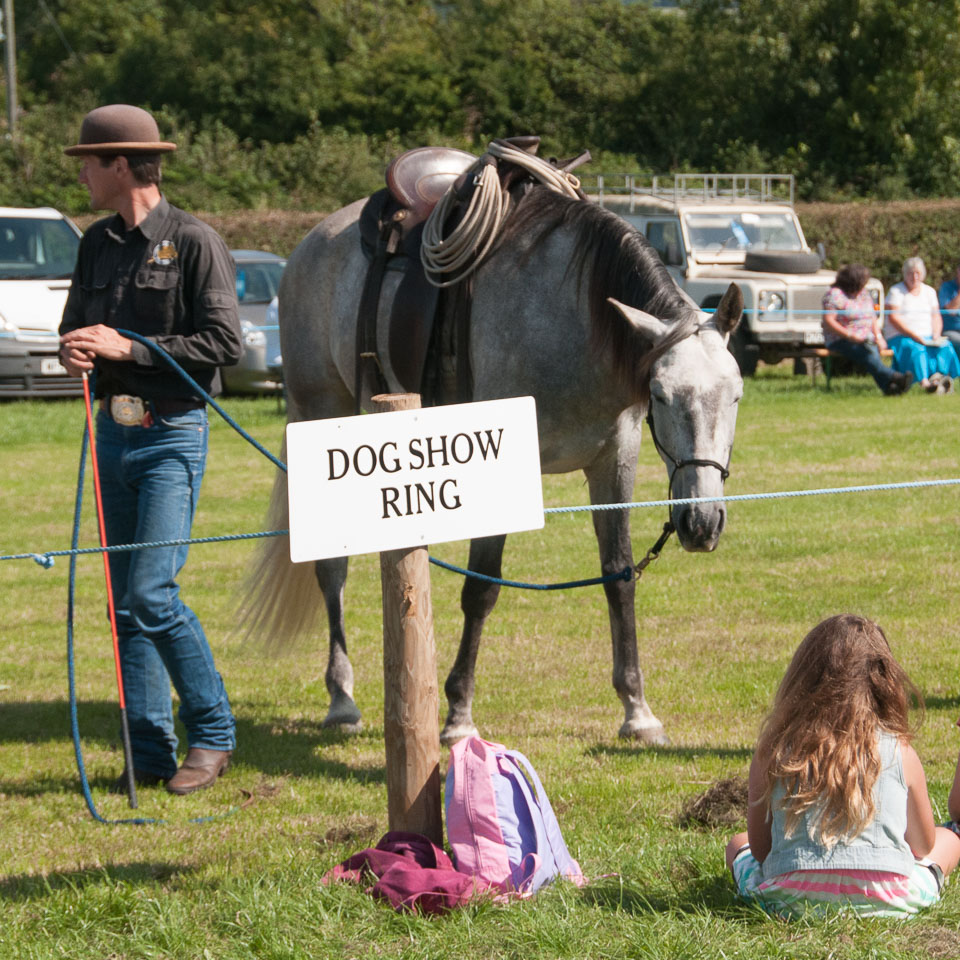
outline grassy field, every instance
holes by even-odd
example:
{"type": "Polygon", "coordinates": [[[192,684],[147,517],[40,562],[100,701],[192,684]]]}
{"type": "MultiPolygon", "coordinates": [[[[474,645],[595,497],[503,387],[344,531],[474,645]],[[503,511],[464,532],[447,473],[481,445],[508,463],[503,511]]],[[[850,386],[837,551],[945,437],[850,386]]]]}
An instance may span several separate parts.
{"type": "MultiPolygon", "coordinates": [[[[233,612],[255,547],[249,542],[195,546],[182,580],[184,594],[207,627],[237,715],[239,745],[232,771],[208,792],[176,800],[160,789],[140,790],[140,814],[168,821],[147,827],[101,826],[89,817],[80,794],[68,723],[65,642],[67,561],[45,571],[31,561],[0,562],[3,634],[0,663],[0,959],[292,960],[302,958],[785,958],[952,957],[960,956],[960,891],[953,884],[938,907],[910,923],[838,921],[783,924],[737,903],[723,867],[723,846],[732,827],[682,827],[679,811],[720,778],[745,775],[759,723],[792,652],[806,631],[822,617],[848,609],[878,619],[928,703],[918,740],[936,810],[942,817],[960,743],[957,656],[957,488],[735,503],[719,549],[712,555],[686,554],[672,541],[638,587],[638,626],[649,701],[673,740],[671,748],[640,749],[615,737],[623,714],[610,684],[610,645],[605,604],[599,587],[551,594],[504,590],[481,649],[474,714],[483,734],[526,752],[542,777],[573,853],[594,882],[582,890],[557,884],[529,902],[502,907],[481,903],[443,918],[401,917],[349,885],[322,886],[323,872],[386,831],[378,560],[368,556],[353,561],[347,588],[347,628],[365,730],[354,738],[323,730],[326,630],[286,658],[274,659],[236,634],[233,612]],[[223,817],[198,826],[188,819],[209,813],[223,817]]],[[[837,379],[831,392],[776,367],[746,384],[728,489],[729,494],[955,477],[960,449],[960,399],[920,394],[884,399],[868,379],[837,379]]],[[[1,555],[68,547],[83,415],[80,401],[0,404],[1,555]]],[[[96,803],[107,818],[127,816],[126,801],[105,791],[122,766],[100,558],[89,555],[78,562],[77,678],[83,749],[96,803]]],[[[261,530],[273,468],[220,421],[212,427],[210,461],[194,535],[207,536],[261,530]]],[[[596,548],[587,514],[548,518],[545,529],[508,540],[505,577],[546,582],[596,575],[596,548]]],[[[460,628],[458,576],[433,568],[433,600],[441,683],[453,659],[460,628]]],[[[278,451],[283,422],[273,399],[233,400],[225,405],[263,443],[278,451]]],[[[667,476],[647,441],[640,457],[636,499],[662,498],[667,476]]],[[[586,502],[581,475],[544,478],[549,506],[586,502]]],[[[637,510],[633,515],[634,551],[641,556],[663,524],[662,511],[637,510]]],[[[437,544],[433,555],[462,564],[466,544],[437,544]]],[[[89,493],[82,543],[97,542],[89,493]]]]}

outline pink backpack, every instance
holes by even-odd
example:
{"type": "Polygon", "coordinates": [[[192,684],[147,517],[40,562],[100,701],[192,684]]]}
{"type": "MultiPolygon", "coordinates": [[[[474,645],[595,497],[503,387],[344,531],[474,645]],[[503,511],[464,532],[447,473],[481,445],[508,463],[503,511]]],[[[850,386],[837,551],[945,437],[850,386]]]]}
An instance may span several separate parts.
{"type": "Polygon", "coordinates": [[[581,886],[586,882],[578,863],[571,856],[562,837],[559,825],[537,774],[522,753],[474,736],[460,741],[452,747],[445,787],[445,809],[448,840],[458,870],[498,885],[504,891],[529,896],[557,877],[562,876],[581,886]]]}

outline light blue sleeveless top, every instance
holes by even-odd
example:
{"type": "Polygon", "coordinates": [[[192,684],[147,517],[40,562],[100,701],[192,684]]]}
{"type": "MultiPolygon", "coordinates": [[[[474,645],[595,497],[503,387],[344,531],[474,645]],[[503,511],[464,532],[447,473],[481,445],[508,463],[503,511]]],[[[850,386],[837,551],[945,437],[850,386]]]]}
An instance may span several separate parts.
{"type": "Polygon", "coordinates": [[[820,811],[815,807],[808,810],[800,820],[790,838],[784,837],[785,817],[783,802],[785,792],[781,783],[777,783],[771,796],[772,822],[772,849],[762,865],[763,877],[769,878],[796,870],[840,870],[853,869],[887,871],[908,876],[913,870],[914,857],[904,837],[907,821],[907,790],[904,778],[899,738],[881,730],[878,736],[882,768],[873,790],[876,812],[874,818],[861,834],[852,840],[840,839],[830,850],[817,841],[815,830],[820,811]]]}

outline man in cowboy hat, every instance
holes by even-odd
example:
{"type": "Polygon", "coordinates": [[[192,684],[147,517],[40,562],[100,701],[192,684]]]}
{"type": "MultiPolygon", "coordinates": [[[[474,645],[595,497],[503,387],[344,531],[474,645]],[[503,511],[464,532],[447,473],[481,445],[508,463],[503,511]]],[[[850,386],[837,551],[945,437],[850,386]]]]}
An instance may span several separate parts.
{"type": "MultiPolygon", "coordinates": [[[[92,209],[115,210],[115,215],[94,223],[83,236],[60,329],[62,362],[73,376],[96,371],[95,397],[99,399],[96,445],[109,544],[189,539],[207,453],[207,420],[204,399],[145,344],[118,331],[131,330],[166,350],[209,395],[220,392],[219,366],[236,363],[242,353],[233,262],[223,240],[207,225],[168,203],[160,191],[160,159],[176,145],[162,140],[153,116],[141,108],[123,104],[98,107],[83,119],[79,141],[64,152],[84,160],[78,179],[88,189],[92,209]]],[[[212,785],[227,768],[235,745],[235,723],[222,679],[197,616],[182,602],[175,579],[187,557],[186,545],[109,554],[126,703],[137,783],[149,785],[165,782],[168,790],[181,795],[212,785]],[[178,770],[170,687],[171,680],[180,698],[179,716],[187,731],[189,752],[178,770]]],[[[115,785],[123,790],[125,775],[115,785]]]]}

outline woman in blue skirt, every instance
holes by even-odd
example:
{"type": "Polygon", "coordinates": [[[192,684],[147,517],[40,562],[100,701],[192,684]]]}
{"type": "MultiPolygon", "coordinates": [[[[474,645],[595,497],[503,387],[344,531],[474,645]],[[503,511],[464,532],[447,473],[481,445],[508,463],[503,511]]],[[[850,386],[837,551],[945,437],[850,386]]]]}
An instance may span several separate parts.
{"type": "Polygon", "coordinates": [[[894,368],[898,371],[912,374],[915,381],[930,393],[950,393],[953,388],[953,378],[960,376],[960,362],[951,342],[942,336],[942,322],[937,295],[932,287],[924,283],[926,269],[922,258],[912,256],[903,263],[903,282],[891,286],[886,299],[886,322],[885,337],[894,354],[894,368]]]}

